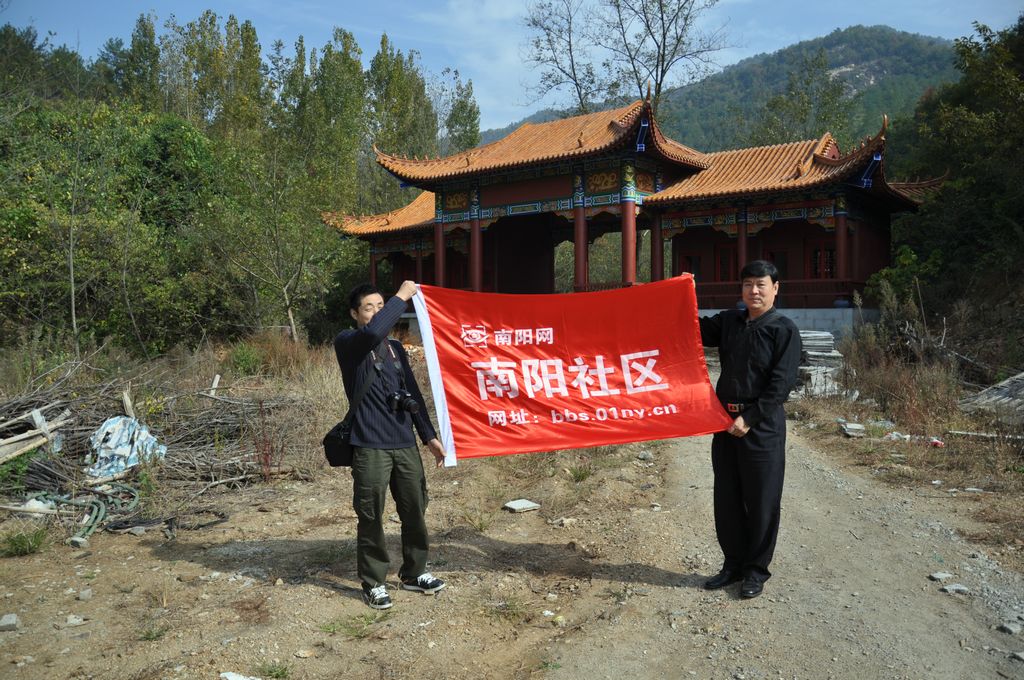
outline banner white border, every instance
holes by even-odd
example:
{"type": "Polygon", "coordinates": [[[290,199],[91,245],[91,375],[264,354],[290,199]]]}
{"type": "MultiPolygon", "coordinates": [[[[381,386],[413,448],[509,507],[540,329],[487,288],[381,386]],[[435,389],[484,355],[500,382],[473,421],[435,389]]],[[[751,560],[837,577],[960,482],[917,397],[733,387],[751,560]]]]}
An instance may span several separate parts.
{"type": "Polygon", "coordinates": [[[412,299],[427,363],[428,371],[435,408],[437,414],[440,438],[445,454],[444,467],[453,467],[457,465],[456,450],[445,393],[443,379],[436,351],[429,312],[423,292],[417,283],[417,293],[412,299]]]}

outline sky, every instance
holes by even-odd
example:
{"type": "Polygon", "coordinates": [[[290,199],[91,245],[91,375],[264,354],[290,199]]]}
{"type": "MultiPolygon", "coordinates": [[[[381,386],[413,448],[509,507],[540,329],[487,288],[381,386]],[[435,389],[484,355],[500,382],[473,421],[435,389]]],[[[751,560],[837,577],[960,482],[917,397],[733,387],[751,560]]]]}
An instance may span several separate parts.
{"type": "MultiPolygon", "coordinates": [[[[240,21],[252,20],[266,56],[274,42],[280,39],[290,48],[301,34],[308,48],[328,43],[335,25],[354,34],[366,65],[377,50],[383,32],[402,52],[417,51],[425,71],[438,75],[446,67],[457,69],[464,79],[471,79],[481,112],[481,129],[503,127],[545,107],[567,102],[554,96],[536,102],[528,91],[539,75],[525,63],[523,46],[527,36],[522,20],[526,4],[521,0],[298,0],[202,0],[143,0],[0,0],[0,24],[9,23],[19,28],[33,25],[41,37],[52,31],[51,45],[66,45],[91,60],[109,38],[119,37],[127,44],[139,13],[155,13],[158,28],[172,13],[182,25],[196,18],[207,8],[224,18],[233,13],[240,21]]],[[[823,36],[835,29],[858,25],[886,25],[908,32],[951,39],[971,34],[974,20],[999,30],[1013,24],[1024,8],[1018,0],[807,0],[719,0],[700,24],[707,29],[724,27],[729,47],[717,53],[715,61],[720,68],[756,54],[773,52],[800,41],[823,36]]]]}

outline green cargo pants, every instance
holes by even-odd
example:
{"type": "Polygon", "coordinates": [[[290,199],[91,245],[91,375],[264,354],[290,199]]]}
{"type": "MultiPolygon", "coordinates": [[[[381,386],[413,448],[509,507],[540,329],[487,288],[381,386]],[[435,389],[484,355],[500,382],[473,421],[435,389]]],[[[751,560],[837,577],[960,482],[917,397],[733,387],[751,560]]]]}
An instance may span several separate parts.
{"type": "Polygon", "coordinates": [[[374,449],[355,447],[352,468],[354,488],[353,506],[357,516],[357,573],[364,587],[370,588],[385,582],[390,561],[386,546],[383,525],[383,515],[387,490],[390,486],[401,523],[401,532],[403,561],[398,573],[400,580],[414,579],[426,571],[428,548],[428,534],[424,515],[428,501],[425,474],[419,450],[415,447],[399,449],[374,449]]]}

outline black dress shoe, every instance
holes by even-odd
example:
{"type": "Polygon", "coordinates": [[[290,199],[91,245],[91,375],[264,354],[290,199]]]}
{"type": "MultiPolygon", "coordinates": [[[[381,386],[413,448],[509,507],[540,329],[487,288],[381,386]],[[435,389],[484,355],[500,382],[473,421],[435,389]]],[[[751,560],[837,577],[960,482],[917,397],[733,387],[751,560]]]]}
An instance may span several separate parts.
{"type": "Polygon", "coordinates": [[[727,569],[723,569],[716,575],[707,580],[704,584],[704,588],[708,590],[715,590],[731,584],[740,580],[741,576],[737,573],[727,569]]]}
{"type": "Polygon", "coordinates": [[[763,581],[751,577],[747,577],[743,579],[740,591],[741,598],[751,599],[758,596],[762,593],[764,586],[763,581]]]}

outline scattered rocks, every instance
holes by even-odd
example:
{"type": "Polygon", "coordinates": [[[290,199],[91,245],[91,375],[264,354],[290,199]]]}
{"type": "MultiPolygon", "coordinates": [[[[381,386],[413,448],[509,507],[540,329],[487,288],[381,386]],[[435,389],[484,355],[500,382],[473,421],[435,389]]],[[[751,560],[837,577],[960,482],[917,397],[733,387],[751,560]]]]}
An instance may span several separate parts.
{"type": "Polygon", "coordinates": [[[0,620],[0,632],[8,632],[17,630],[22,627],[22,623],[19,617],[15,614],[11,613],[12,614],[5,614],[0,620]]]}
{"type": "Polygon", "coordinates": [[[1020,623],[1016,622],[1005,622],[998,627],[998,631],[1012,635],[1019,635],[1024,629],[1020,623]]]}
{"type": "Polygon", "coordinates": [[[845,422],[840,424],[840,428],[844,435],[851,438],[861,438],[866,436],[866,429],[864,425],[856,423],[845,422]]]}
{"type": "Polygon", "coordinates": [[[80,616],[73,614],[69,614],[66,618],[65,625],[68,627],[75,627],[83,625],[86,623],[86,619],[80,616]]]}
{"type": "Polygon", "coordinates": [[[534,502],[527,499],[518,499],[504,503],[503,508],[515,513],[519,513],[537,510],[541,507],[540,504],[534,502]]]}
{"type": "Polygon", "coordinates": [[[82,590],[78,593],[77,598],[80,601],[88,601],[92,599],[93,593],[92,589],[88,588],[82,590]]]}
{"type": "Polygon", "coordinates": [[[547,524],[558,527],[563,528],[569,527],[574,525],[579,521],[575,518],[561,517],[560,518],[549,520],[547,524]]]}
{"type": "Polygon", "coordinates": [[[648,461],[653,460],[654,456],[651,452],[647,450],[643,450],[635,457],[639,460],[644,461],[648,461]]]}
{"type": "Polygon", "coordinates": [[[294,653],[295,657],[304,659],[309,658],[314,658],[315,654],[314,650],[308,649],[302,649],[294,653]]]}
{"type": "Polygon", "coordinates": [[[951,594],[967,594],[971,591],[967,587],[961,584],[958,583],[946,585],[941,588],[941,591],[951,594]]]}
{"type": "Polygon", "coordinates": [[[567,547],[571,550],[580,554],[587,558],[593,558],[599,556],[599,552],[595,547],[587,545],[581,542],[574,541],[570,541],[567,547]]]}
{"type": "Polygon", "coordinates": [[[1011,658],[1024,662],[1024,651],[1019,651],[1021,652],[1014,652],[1011,656],[1011,658]]]}
{"type": "Polygon", "coordinates": [[[954,575],[947,572],[936,572],[929,575],[929,579],[933,581],[941,582],[950,579],[954,575]]]}

